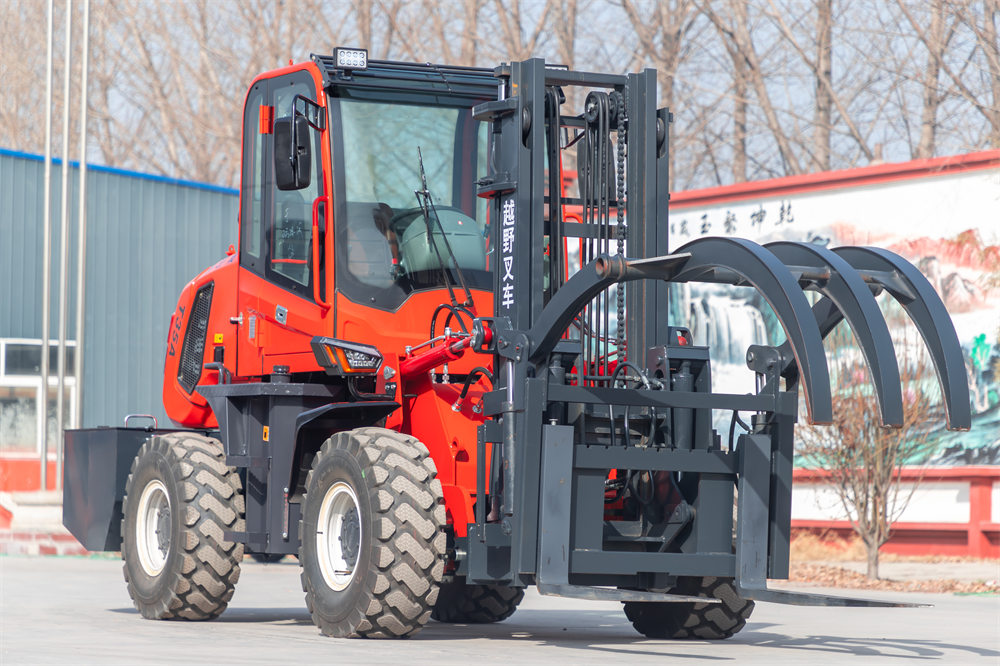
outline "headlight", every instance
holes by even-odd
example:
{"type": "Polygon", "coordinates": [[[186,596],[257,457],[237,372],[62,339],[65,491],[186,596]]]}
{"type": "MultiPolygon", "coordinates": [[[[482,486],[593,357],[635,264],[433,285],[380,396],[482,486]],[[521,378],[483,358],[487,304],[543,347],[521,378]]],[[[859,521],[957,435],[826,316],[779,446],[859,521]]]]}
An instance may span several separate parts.
{"type": "Polygon", "coordinates": [[[318,363],[329,375],[374,374],[382,364],[383,357],[376,347],[368,345],[331,338],[317,336],[312,339],[311,346],[318,363]]]}

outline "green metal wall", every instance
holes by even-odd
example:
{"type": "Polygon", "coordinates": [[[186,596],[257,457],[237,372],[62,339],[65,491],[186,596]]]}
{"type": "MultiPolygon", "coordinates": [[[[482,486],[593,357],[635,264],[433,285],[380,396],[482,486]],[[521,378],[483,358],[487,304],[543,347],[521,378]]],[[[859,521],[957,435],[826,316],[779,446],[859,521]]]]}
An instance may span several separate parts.
{"type": "MultiPolygon", "coordinates": [[[[103,167],[87,167],[87,257],[82,426],[117,425],[126,413],[151,413],[166,423],[160,395],[167,327],[180,290],[193,276],[225,256],[226,247],[236,242],[238,198],[235,190],[103,167]]],[[[0,149],[0,338],[41,338],[43,214],[43,159],[37,156],[0,149]]],[[[58,338],[59,248],[61,164],[57,161],[52,170],[52,301],[50,339],[58,338]]],[[[75,339],[76,243],[71,237],[68,339],[75,339]]],[[[70,229],[76,230],[78,168],[71,162],[70,229]]]]}

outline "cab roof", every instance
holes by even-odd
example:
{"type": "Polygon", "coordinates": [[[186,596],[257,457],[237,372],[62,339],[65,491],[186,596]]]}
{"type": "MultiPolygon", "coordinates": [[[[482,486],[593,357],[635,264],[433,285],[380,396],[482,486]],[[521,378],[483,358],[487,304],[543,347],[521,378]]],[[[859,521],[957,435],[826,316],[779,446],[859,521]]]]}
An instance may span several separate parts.
{"type": "Polygon", "coordinates": [[[322,74],[325,86],[346,86],[362,88],[390,90],[402,92],[427,92],[479,98],[495,98],[501,80],[494,69],[487,68],[376,60],[369,60],[366,69],[345,70],[337,67],[333,56],[312,54],[311,58],[322,74]]]}

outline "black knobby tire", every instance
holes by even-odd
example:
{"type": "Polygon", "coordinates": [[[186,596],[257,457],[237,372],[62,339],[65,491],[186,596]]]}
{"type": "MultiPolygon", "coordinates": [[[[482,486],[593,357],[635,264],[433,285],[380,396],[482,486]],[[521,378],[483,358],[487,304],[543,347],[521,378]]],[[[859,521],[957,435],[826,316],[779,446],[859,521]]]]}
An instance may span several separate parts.
{"type": "Polygon", "coordinates": [[[307,479],[303,515],[300,525],[301,542],[299,556],[303,589],[312,619],[324,634],[336,637],[398,638],[414,635],[427,623],[438,596],[446,552],[445,513],[442,490],[435,466],[425,446],[414,437],[381,428],[369,427],[338,433],[327,440],[313,460],[307,479]]]}
{"type": "Polygon", "coordinates": [[[451,623],[491,623],[505,620],[513,614],[525,596],[523,588],[499,585],[468,584],[464,576],[455,576],[453,580],[442,584],[436,605],[433,610],[432,618],[437,621],[451,623]]]}
{"type": "Polygon", "coordinates": [[[226,466],[222,444],[218,440],[193,433],[172,433],[154,436],[144,443],[132,464],[123,501],[122,538],[123,570],[129,593],[136,608],[147,619],[209,620],[218,617],[226,608],[239,578],[244,545],[224,540],[224,531],[245,531],[244,501],[240,479],[234,468],[226,466]]]}
{"type": "Polygon", "coordinates": [[[681,577],[671,593],[684,595],[719,598],[722,602],[717,604],[659,602],[624,602],[625,614],[637,631],[650,638],[671,639],[700,639],[717,640],[729,638],[743,629],[754,608],[754,601],[742,598],[738,593],[732,579],[711,577],[681,577]]]}
{"type": "Polygon", "coordinates": [[[256,552],[250,553],[250,557],[256,562],[264,564],[277,563],[281,562],[285,558],[285,554],[277,553],[261,553],[256,552]]]}

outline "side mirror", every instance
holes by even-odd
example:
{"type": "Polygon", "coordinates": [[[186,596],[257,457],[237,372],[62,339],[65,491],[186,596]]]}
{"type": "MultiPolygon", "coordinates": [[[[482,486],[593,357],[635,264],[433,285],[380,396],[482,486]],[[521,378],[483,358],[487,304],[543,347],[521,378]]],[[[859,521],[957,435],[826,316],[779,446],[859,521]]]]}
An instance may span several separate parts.
{"type": "Polygon", "coordinates": [[[301,115],[295,114],[293,127],[293,117],[286,117],[275,120],[273,128],[274,140],[274,163],[276,184],[279,190],[298,190],[308,187],[311,181],[311,134],[307,119],[301,115]]]}

